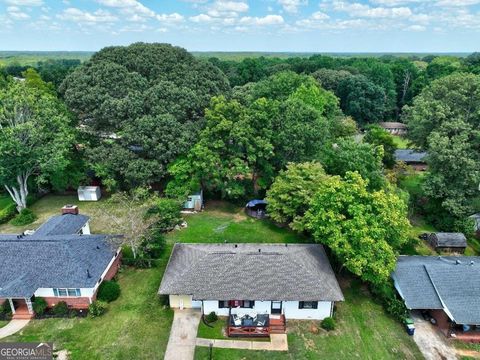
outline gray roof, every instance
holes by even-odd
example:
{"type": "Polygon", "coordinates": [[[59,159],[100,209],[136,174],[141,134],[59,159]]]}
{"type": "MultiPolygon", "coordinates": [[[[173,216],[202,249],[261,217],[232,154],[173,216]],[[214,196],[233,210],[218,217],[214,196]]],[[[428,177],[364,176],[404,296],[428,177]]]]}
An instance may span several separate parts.
{"type": "Polygon", "coordinates": [[[379,124],[382,128],[389,129],[405,129],[407,128],[406,124],[398,122],[380,122],[379,124]]]}
{"type": "Polygon", "coordinates": [[[439,257],[435,256],[399,256],[396,269],[392,275],[396,287],[409,309],[444,309],[448,316],[458,324],[464,324],[475,325],[480,324],[480,257],[456,256],[439,257]]]}
{"type": "Polygon", "coordinates": [[[234,299],[300,301],[342,301],[344,297],[322,246],[313,244],[176,244],[174,247],[159,290],[159,294],[185,294],[192,295],[194,300],[229,300],[234,299]]]}
{"type": "Polygon", "coordinates": [[[433,233],[432,235],[435,236],[436,240],[436,246],[439,247],[454,247],[465,248],[467,245],[467,240],[464,234],[462,233],[452,233],[441,232],[437,233],[433,233]]]}
{"type": "Polygon", "coordinates": [[[89,217],[84,215],[78,214],[77,215],[71,214],[64,214],[51,217],[36,230],[35,235],[39,236],[58,235],[62,235],[77,234],[82,228],[89,220],[89,217]]]}
{"type": "Polygon", "coordinates": [[[107,235],[97,235],[39,236],[35,234],[30,236],[17,237],[17,235],[0,235],[0,298],[9,297],[31,297],[38,288],[93,288],[117,251],[107,242],[107,235]]]}
{"type": "Polygon", "coordinates": [[[395,152],[395,159],[398,161],[402,161],[407,163],[410,162],[419,162],[423,163],[425,162],[425,158],[428,154],[426,152],[422,152],[410,149],[397,149],[395,152]]]}

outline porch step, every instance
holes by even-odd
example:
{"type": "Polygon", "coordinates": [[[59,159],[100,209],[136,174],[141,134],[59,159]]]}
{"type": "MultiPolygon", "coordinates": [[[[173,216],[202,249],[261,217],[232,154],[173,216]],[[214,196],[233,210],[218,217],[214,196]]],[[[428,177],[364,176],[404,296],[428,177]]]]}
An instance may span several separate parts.
{"type": "Polygon", "coordinates": [[[11,317],[13,318],[11,319],[18,320],[28,320],[33,318],[34,316],[34,314],[24,313],[17,313],[11,317]]]}

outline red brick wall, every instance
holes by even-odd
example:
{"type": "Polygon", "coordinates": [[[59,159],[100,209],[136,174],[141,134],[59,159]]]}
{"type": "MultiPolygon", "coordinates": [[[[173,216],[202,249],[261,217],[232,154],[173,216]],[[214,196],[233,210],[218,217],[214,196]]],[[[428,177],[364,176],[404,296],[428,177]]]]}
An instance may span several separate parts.
{"type": "Polygon", "coordinates": [[[110,280],[116,275],[121,264],[121,252],[108,270],[104,278],[104,280],[110,280]]]}
{"type": "Polygon", "coordinates": [[[437,321],[437,325],[439,329],[444,335],[448,336],[449,334],[450,324],[451,324],[449,319],[447,315],[443,310],[437,309],[435,310],[431,310],[430,312],[433,318],[437,321]]]}
{"type": "Polygon", "coordinates": [[[70,308],[79,309],[87,309],[90,303],[88,297],[46,297],[44,298],[48,305],[48,307],[52,307],[58,303],[58,302],[63,301],[67,303],[67,304],[70,308]]]}

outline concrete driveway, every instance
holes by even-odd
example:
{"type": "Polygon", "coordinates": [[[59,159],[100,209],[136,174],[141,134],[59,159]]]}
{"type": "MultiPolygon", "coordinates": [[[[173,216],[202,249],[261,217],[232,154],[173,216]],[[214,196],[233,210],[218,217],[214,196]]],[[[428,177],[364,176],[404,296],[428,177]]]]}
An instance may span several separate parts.
{"type": "Polygon", "coordinates": [[[420,314],[414,313],[412,315],[415,326],[415,333],[413,338],[426,360],[456,360],[457,358],[455,348],[447,342],[443,334],[440,333],[437,328],[428,321],[424,320],[420,314]]]}
{"type": "Polygon", "coordinates": [[[28,324],[30,320],[23,320],[18,319],[14,320],[11,320],[8,324],[3,327],[0,328],[0,339],[7,337],[16,333],[22,329],[28,324]]]}
{"type": "Polygon", "coordinates": [[[180,309],[174,309],[174,317],[170,333],[170,335],[164,359],[167,360],[190,360],[194,359],[197,332],[201,316],[200,310],[188,309],[178,310],[180,309]]]}

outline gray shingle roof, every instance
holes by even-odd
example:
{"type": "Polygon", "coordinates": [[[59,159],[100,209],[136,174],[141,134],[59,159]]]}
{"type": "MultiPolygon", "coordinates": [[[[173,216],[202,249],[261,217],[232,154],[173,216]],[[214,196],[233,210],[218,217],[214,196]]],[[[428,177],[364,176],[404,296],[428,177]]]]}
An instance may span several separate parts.
{"type": "Polygon", "coordinates": [[[107,235],[84,235],[40,236],[36,234],[18,239],[16,235],[0,235],[0,297],[30,297],[39,288],[93,288],[114,256],[116,251],[107,241],[107,235]],[[86,275],[88,270],[90,276],[86,275]]]}
{"type": "Polygon", "coordinates": [[[159,290],[159,294],[185,294],[192,295],[194,300],[229,300],[233,299],[303,301],[342,301],[344,298],[322,245],[308,244],[243,244],[175,244],[159,290]]]}
{"type": "Polygon", "coordinates": [[[465,248],[467,245],[467,240],[464,234],[462,233],[434,233],[431,235],[435,237],[437,247],[454,247],[465,248]]]}
{"type": "Polygon", "coordinates": [[[397,161],[402,161],[407,163],[410,162],[425,162],[425,158],[428,154],[426,152],[422,152],[410,149],[397,149],[394,154],[397,161]]]}
{"type": "Polygon", "coordinates": [[[380,122],[379,124],[382,128],[389,129],[405,129],[407,128],[406,124],[398,122],[380,122]]]}
{"type": "Polygon", "coordinates": [[[442,309],[458,324],[480,325],[480,257],[454,256],[439,257],[433,256],[399,256],[396,269],[392,275],[396,286],[408,309],[442,309]]]}
{"type": "Polygon", "coordinates": [[[84,215],[78,214],[77,215],[71,214],[64,214],[51,217],[36,230],[35,235],[40,236],[56,235],[60,235],[77,234],[84,225],[89,221],[89,217],[84,215]]]}

